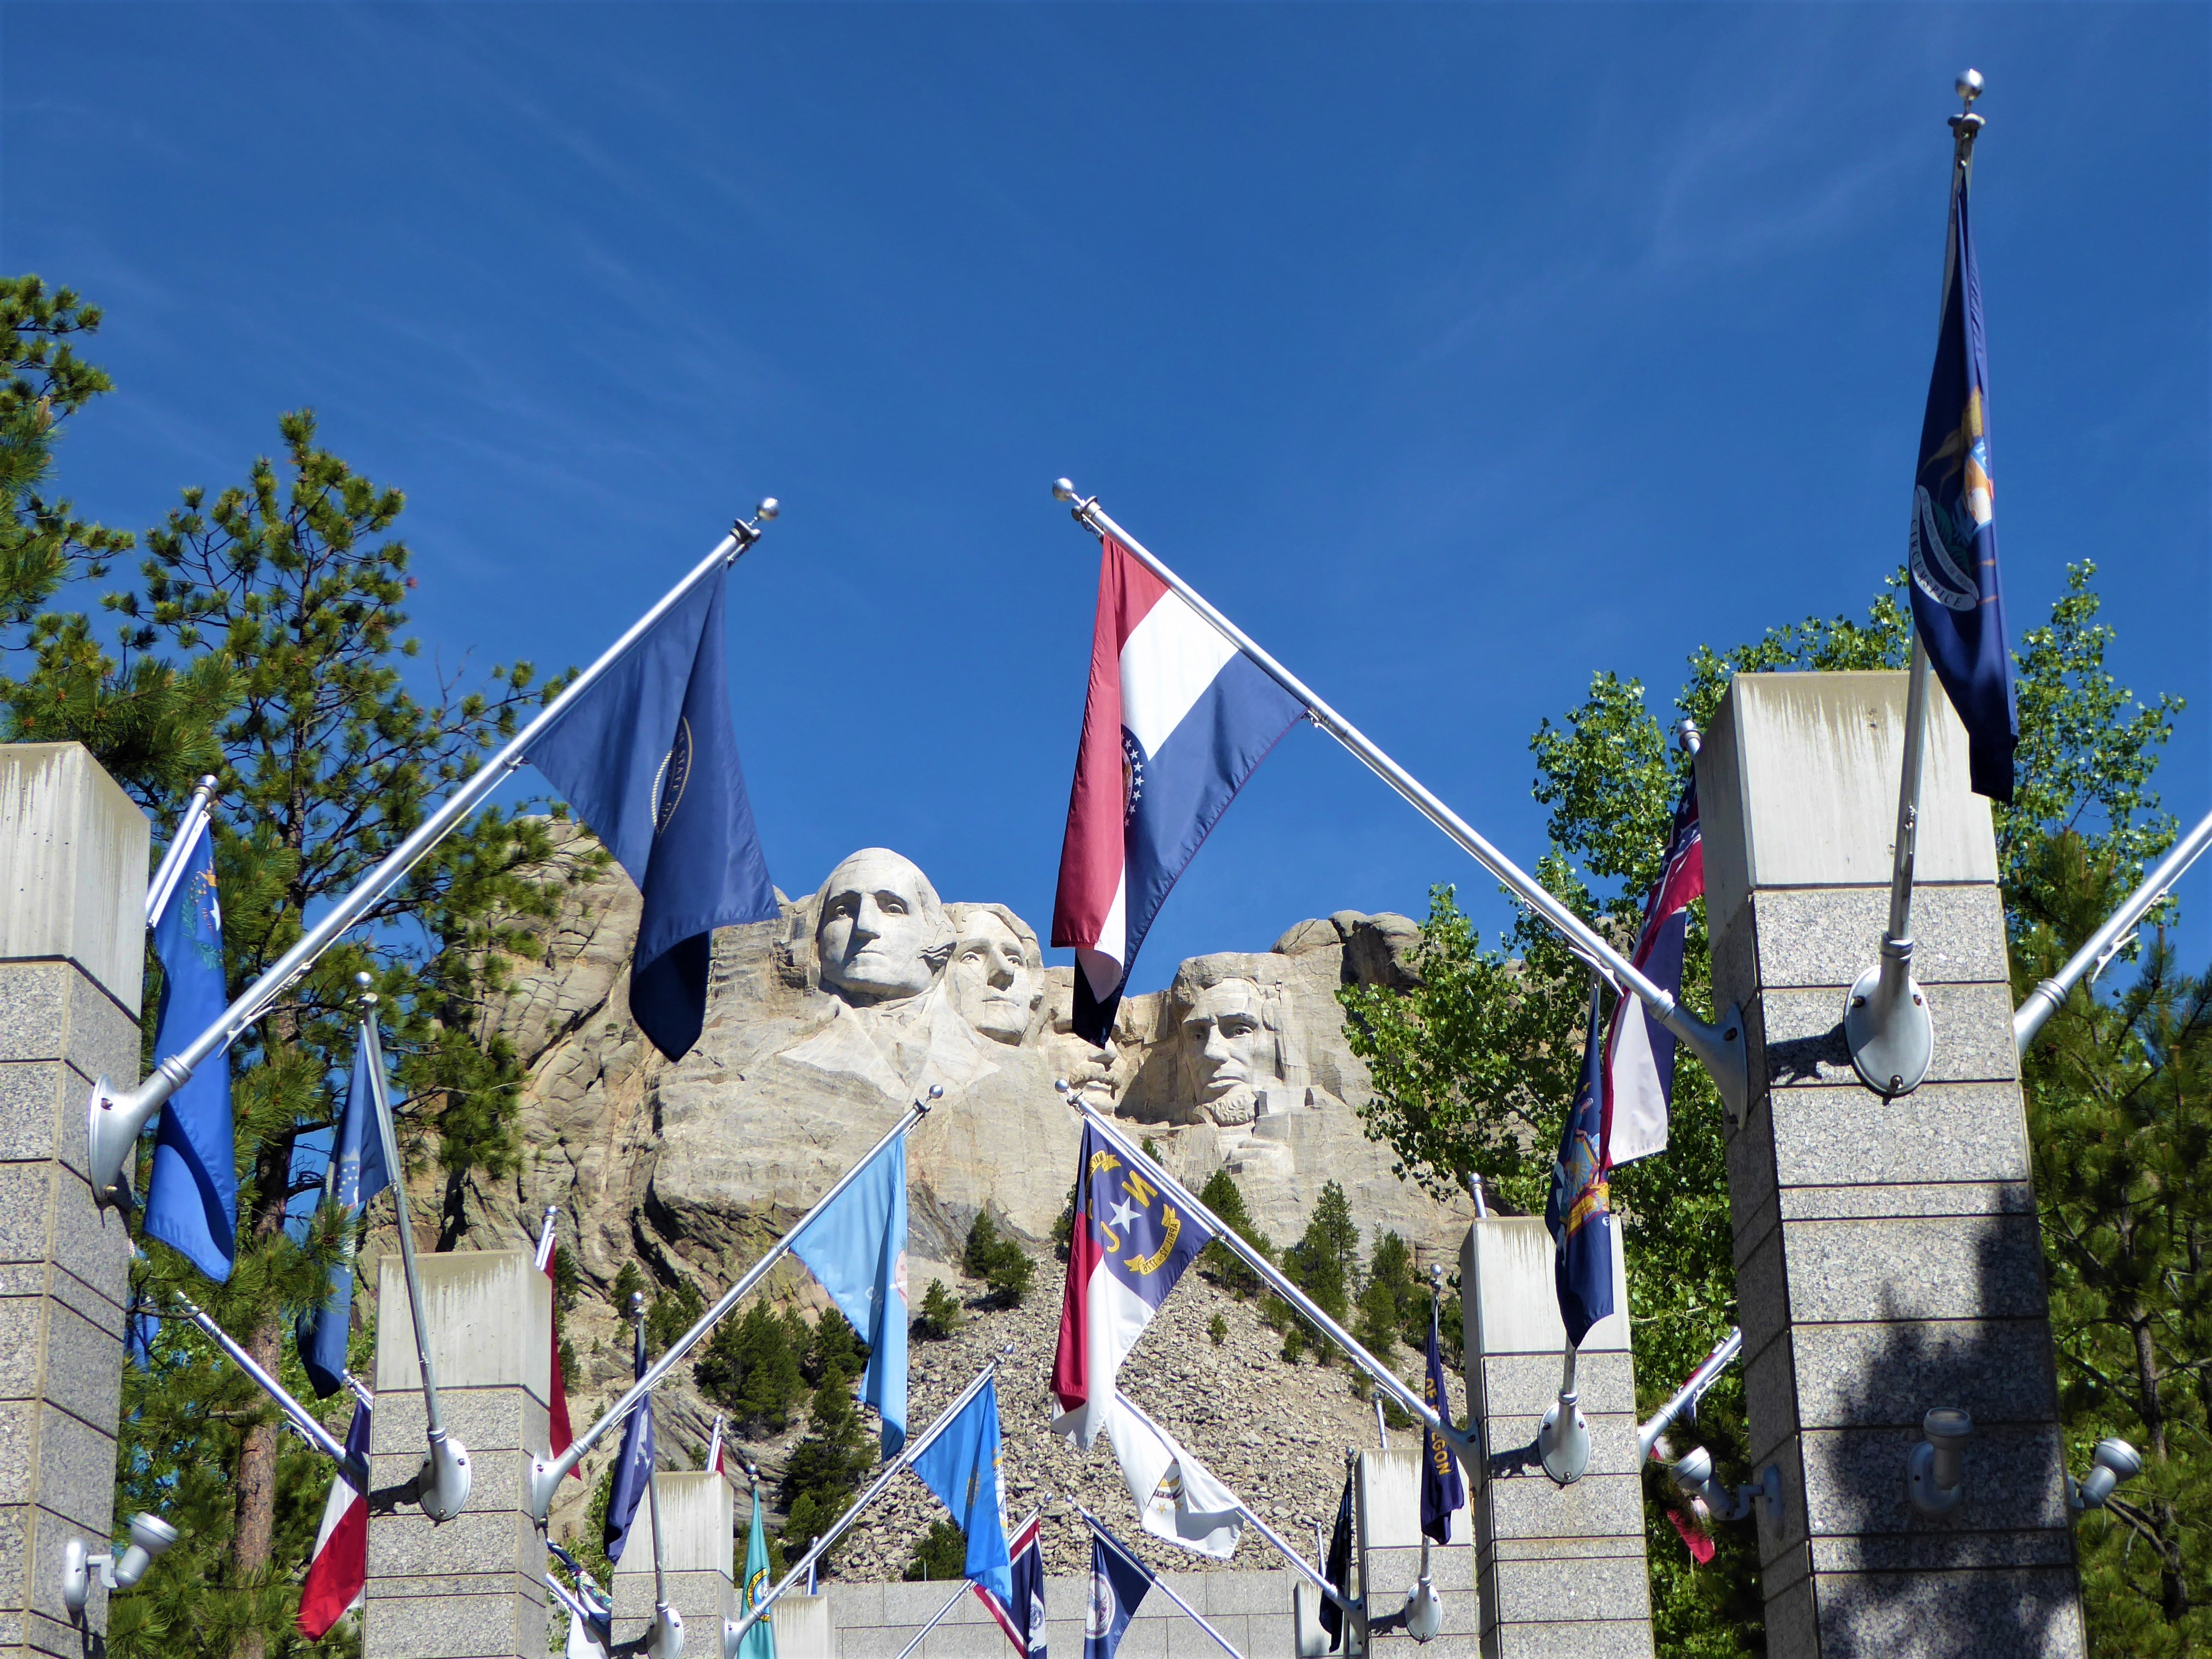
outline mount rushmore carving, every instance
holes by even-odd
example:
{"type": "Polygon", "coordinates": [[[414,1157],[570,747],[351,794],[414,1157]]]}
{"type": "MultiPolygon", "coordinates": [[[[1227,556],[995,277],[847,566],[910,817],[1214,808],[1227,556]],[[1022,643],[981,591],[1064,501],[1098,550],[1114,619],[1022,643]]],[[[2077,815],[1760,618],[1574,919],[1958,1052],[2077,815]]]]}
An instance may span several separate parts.
{"type": "Polygon", "coordinates": [[[1340,1182],[1364,1226],[1398,1230],[1425,1259],[1450,1256],[1471,1211],[1437,1203],[1393,1175],[1389,1151],[1365,1139],[1356,1108],[1370,1097],[1367,1073],[1345,1044],[1334,991],[1346,981],[1407,983],[1413,925],[1402,917],[1346,914],[1293,927],[1269,952],[1206,956],[1182,963],[1167,991],[1127,999],[1105,1053],[1072,1035],[1072,969],[1046,967],[1035,931],[1001,903],[944,902],[923,871],[896,851],[869,847],[842,860],[810,897],[784,902],[778,919],[718,933],[704,1032],[690,1054],[672,1066],[653,1053],[623,1012],[638,896],[617,870],[577,890],[550,939],[546,959],[520,975],[496,1021],[531,1068],[521,1114],[526,1165],[513,1182],[468,1195],[470,1228],[484,1243],[532,1228],[547,1204],[567,1210],[586,1271],[597,1278],[638,1253],[713,1285],[724,1282],[872,1145],[908,1102],[939,1085],[945,1097],[909,1139],[913,1252],[919,1263],[952,1261],[978,1209],[1034,1244],[1048,1237],[1069,1191],[1080,1122],[1052,1085],[1065,1077],[1151,1136],[1168,1166],[1194,1187],[1223,1165],[1237,1175],[1255,1220],[1280,1243],[1298,1235],[1325,1181],[1340,1182]]]}

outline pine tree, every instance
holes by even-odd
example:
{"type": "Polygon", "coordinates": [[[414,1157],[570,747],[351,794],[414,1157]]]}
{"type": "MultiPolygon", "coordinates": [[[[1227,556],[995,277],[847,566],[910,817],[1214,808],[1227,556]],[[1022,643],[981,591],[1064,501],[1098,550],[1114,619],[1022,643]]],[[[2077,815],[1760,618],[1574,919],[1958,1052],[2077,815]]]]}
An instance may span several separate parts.
{"type": "Polygon", "coordinates": [[[734,1427],[746,1435],[777,1434],[788,1426],[794,1408],[805,1393],[798,1347],[787,1323],[763,1301],[755,1301],[740,1319],[726,1319],[713,1329],[694,1368],[695,1380],[708,1398],[731,1413],[734,1427]]]}
{"type": "Polygon", "coordinates": [[[963,1530],[947,1520],[934,1521],[902,1573],[902,1580],[909,1582],[957,1582],[964,1576],[967,1541],[963,1530]]]}
{"type": "Polygon", "coordinates": [[[847,1377],[833,1368],[823,1378],[811,1400],[809,1434],[793,1449],[780,1493],[787,1517],[782,1535],[785,1550],[795,1556],[823,1534],[848,1505],[872,1465],[871,1449],[847,1377]]]}
{"type": "MultiPolygon", "coordinates": [[[[198,489],[148,537],[138,578],[103,601],[120,625],[118,657],[93,650],[83,617],[48,625],[30,673],[4,690],[18,735],[85,739],[158,822],[173,817],[183,779],[149,763],[133,770],[103,738],[103,714],[132,698],[149,672],[185,679],[216,662],[227,711],[214,728],[215,833],[229,988],[235,995],[299,939],[307,913],[358,883],[537,698],[527,665],[493,672],[483,688],[445,683],[418,698],[402,672],[416,647],[403,633],[410,554],[388,534],[403,503],[317,445],[311,416],[284,417],[285,465],[257,462],[245,484],[210,497],[198,489]]],[[[410,1156],[434,1161],[444,1190],[422,1208],[443,1249],[457,1241],[464,1180],[512,1167],[511,1112],[520,1068],[485,1016],[510,958],[534,957],[564,866],[540,821],[490,811],[446,840],[343,941],[290,987],[229,1052],[240,1177],[239,1264],[227,1285],[210,1286],[159,1244],[136,1274],[142,1291],[182,1285],[271,1370],[284,1363],[291,1316],[319,1303],[342,1237],[327,1216],[295,1240],[285,1226],[291,1204],[319,1183],[299,1158],[303,1140],[332,1124],[355,1047],[353,974],[369,971],[376,988],[410,1156]]],[[[320,1493],[327,1482],[292,1479],[274,1413],[249,1401],[240,1416],[176,1416],[165,1403],[173,1379],[160,1366],[125,1376],[121,1467],[185,1465],[218,1482],[231,1510],[227,1525],[191,1529],[154,1568],[151,1596],[179,1610],[160,1632],[118,1631],[113,1653],[264,1656],[287,1649],[303,1540],[292,1507],[298,1487],[320,1493]]]]}
{"type": "MultiPolygon", "coordinates": [[[[1274,1260],[1273,1244],[1253,1222],[1241,1192],[1231,1173],[1224,1168],[1213,1171],[1200,1194],[1200,1201],[1215,1218],[1269,1261],[1274,1260]]],[[[1198,1258],[1201,1271],[1241,1301],[1259,1291],[1263,1284],[1257,1273],[1218,1240],[1209,1243],[1198,1258]]]]}

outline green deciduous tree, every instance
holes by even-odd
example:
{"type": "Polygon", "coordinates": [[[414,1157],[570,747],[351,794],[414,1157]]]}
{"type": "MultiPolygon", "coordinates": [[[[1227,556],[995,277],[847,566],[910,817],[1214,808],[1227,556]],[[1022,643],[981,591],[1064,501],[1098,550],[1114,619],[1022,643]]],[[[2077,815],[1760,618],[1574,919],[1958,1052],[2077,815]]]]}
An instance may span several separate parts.
{"type": "MultiPolygon", "coordinates": [[[[1437,887],[1413,963],[1421,981],[1409,992],[1349,986],[1341,992],[1351,1044],[1370,1067],[1376,1091],[1366,1127],[1396,1153],[1401,1171],[1441,1195],[1459,1193],[1477,1172],[1506,1208],[1540,1214],[1559,1126],[1579,1078],[1589,977],[1547,928],[1523,915],[1492,945],[1479,938],[1448,887],[1437,887]]],[[[2178,703],[2139,704],[2106,673],[2091,566],[2075,568],[2049,623],[2020,641],[2021,780],[2017,805],[1996,815],[2008,919],[2016,942],[2047,877],[2040,849],[2070,826],[2109,860],[2120,890],[2172,834],[2148,785],[2178,703]]],[[[1583,706],[1534,733],[1535,798],[1549,808],[1548,848],[1535,872],[1545,886],[1620,944],[1632,939],[1689,763],[1648,708],[1641,684],[1599,672],[1583,706]]],[[[1611,1195],[1626,1234],[1638,1386],[1647,1410],[1680,1381],[1734,1321],[1735,1289],[1720,1115],[1710,1079],[1689,1060],[1678,1065],[1669,1151],[1614,1171],[1611,1195]]],[[[1911,638],[1899,582],[1891,583],[1862,618],[1808,619],[1725,652],[1703,647],[1692,656],[1676,711],[1707,726],[1735,672],[1903,667],[1911,638]]],[[[1705,1656],[1753,1652],[1761,1643],[1752,1553],[1739,1528],[1723,1530],[1715,1562],[1692,1571],[1659,1504],[1648,1504],[1656,1623],[1662,1650],[1705,1656]]],[[[1741,1379],[1732,1373],[1705,1401],[1698,1434],[1724,1462],[1744,1443],[1741,1379]]],[[[1710,969],[1702,902],[1693,906],[1684,976],[1685,1001],[1710,1007],[1710,969]]]]}

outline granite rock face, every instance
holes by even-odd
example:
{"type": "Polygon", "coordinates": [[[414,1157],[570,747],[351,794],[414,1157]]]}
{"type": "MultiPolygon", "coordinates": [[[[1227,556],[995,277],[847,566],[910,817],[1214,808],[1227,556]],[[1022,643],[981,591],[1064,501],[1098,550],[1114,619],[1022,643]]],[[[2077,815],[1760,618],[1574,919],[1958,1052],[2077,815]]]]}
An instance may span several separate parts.
{"type": "MultiPolygon", "coordinates": [[[[1325,1181],[1340,1182],[1369,1240],[1394,1229],[1427,1261],[1455,1261],[1472,1206],[1439,1204],[1393,1174],[1391,1154],[1364,1137],[1356,1109],[1370,1097],[1368,1073],[1346,1045],[1334,991],[1346,982],[1410,985],[1416,927],[1406,917],[1345,913],[1293,926],[1269,952],[1205,956],[1182,963],[1168,991],[1127,999],[1104,1053],[1072,1035],[1073,969],[1045,968],[1034,930],[1000,904],[942,902],[920,869],[879,848],[847,858],[812,896],[783,902],[777,919],[717,933],[705,1028],[695,1050],[671,1066],[645,1042],[627,1013],[629,960],[641,899],[618,868],[572,890],[536,964],[521,964],[489,1021],[526,1064],[518,1174],[459,1194],[460,1249],[509,1248],[534,1235],[547,1206],[558,1210],[562,1243],[588,1285],[605,1290],[626,1260],[641,1259],[663,1284],[689,1278],[710,1301],[932,1085],[945,1097],[909,1139],[911,1295],[916,1304],[931,1276],[955,1283],[962,1243],[978,1211],[1038,1253],[1070,1192],[1081,1120],[1053,1087],[1064,1077],[1154,1142],[1167,1166],[1194,1188],[1224,1164],[1236,1175],[1255,1220],[1279,1244],[1299,1236],[1325,1181]]],[[[627,1343],[603,1297],[586,1295],[563,1327],[579,1359],[569,1385],[580,1425],[627,1380],[627,1343]]],[[[668,1428],[703,1442],[711,1412],[684,1384],[662,1393],[668,1428]]],[[[770,1290],[820,1304],[810,1280],[795,1269],[774,1275],[770,1290]]],[[[1035,1296],[1057,1304],[1048,1270],[1035,1296]]]]}

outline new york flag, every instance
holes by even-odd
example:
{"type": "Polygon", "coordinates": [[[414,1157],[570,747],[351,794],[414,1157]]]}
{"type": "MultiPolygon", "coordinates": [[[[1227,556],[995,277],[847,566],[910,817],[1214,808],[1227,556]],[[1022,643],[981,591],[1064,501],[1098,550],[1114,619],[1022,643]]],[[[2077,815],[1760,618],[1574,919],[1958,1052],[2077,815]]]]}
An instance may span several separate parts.
{"type": "Polygon", "coordinates": [[[1055,902],[1052,943],[1078,952],[1073,1030],[1093,1044],[1105,1044],[1136,952],[1171,887],[1257,765],[1304,713],[1304,707],[1116,540],[1105,536],[1087,696],[1055,902]]]}
{"type": "Polygon", "coordinates": [[[1064,1411],[1051,1426],[1088,1450],[1114,1412],[1118,1369],[1186,1268],[1213,1235],[1145,1176],[1125,1151],[1087,1123],[1079,1152],[1078,1211],[1072,1235],[1063,1313],[1053,1375],[1053,1387],[1064,1411]]]}

